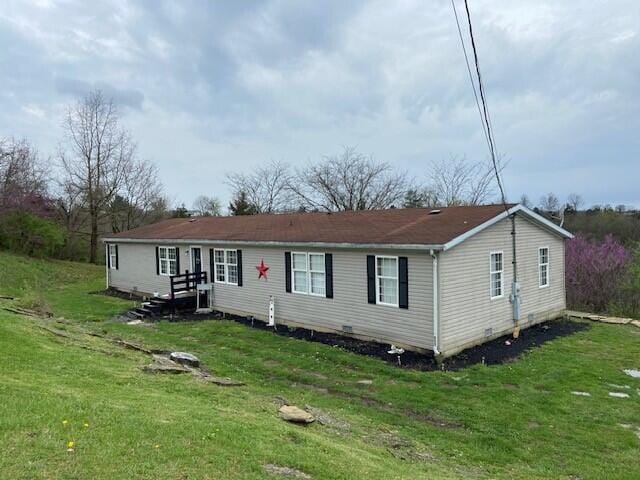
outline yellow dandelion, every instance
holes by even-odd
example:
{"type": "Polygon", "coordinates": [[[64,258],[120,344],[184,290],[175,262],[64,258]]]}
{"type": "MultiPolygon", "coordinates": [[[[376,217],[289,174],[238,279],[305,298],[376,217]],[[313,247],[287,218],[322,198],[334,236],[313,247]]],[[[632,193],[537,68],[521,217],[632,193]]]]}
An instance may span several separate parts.
{"type": "Polygon", "coordinates": [[[160,446],[161,445],[158,444],[154,445],[154,449],[155,447],[156,449],[160,447],[160,446]]]}
{"type": "Polygon", "coordinates": [[[87,422],[86,422],[82,425],[86,428],[90,427],[89,426],[89,423],[87,422]]]}
{"type": "Polygon", "coordinates": [[[67,443],[67,447],[70,448],[74,448],[75,444],[75,442],[74,441],[70,441],[67,443]]]}
{"type": "Polygon", "coordinates": [[[62,421],[62,424],[66,426],[68,423],[68,419],[67,421],[66,419],[62,421]]]}

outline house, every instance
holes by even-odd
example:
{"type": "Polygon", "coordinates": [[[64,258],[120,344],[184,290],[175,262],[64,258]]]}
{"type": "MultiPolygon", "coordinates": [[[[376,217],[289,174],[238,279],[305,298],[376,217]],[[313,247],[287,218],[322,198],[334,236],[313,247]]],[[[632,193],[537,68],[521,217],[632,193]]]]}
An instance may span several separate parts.
{"type": "Polygon", "coordinates": [[[106,237],[108,287],[144,295],[167,295],[171,277],[186,270],[207,272],[213,286],[214,309],[267,321],[271,298],[274,302],[276,323],[338,333],[391,344],[418,351],[433,351],[445,357],[506,333],[563,315],[565,309],[564,240],[573,235],[522,205],[453,206],[436,210],[416,208],[334,213],[300,213],[227,217],[175,218],[106,237]],[[515,245],[519,301],[513,302],[513,259],[515,245]]]}

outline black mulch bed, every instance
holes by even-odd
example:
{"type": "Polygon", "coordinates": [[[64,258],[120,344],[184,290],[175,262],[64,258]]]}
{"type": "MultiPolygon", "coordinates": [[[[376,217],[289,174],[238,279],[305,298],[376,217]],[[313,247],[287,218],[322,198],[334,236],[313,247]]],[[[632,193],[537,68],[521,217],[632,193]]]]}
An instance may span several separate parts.
{"type": "MultiPolygon", "coordinates": [[[[503,336],[478,346],[467,349],[452,357],[446,359],[439,365],[433,355],[407,351],[401,355],[401,367],[410,369],[426,371],[441,370],[457,370],[476,364],[496,365],[512,361],[528,350],[541,345],[556,338],[567,336],[589,328],[589,323],[559,319],[535,325],[520,332],[519,338],[515,339],[510,335],[503,336]]],[[[398,357],[388,353],[390,345],[369,341],[365,341],[337,334],[319,332],[302,328],[296,328],[278,325],[275,330],[275,334],[337,347],[356,353],[379,358],[398,367],[398,357]]],[[[213,318],[232,320],[260,330],[274,330],[264,322],[252,318],[218,313],[213,318]]],[[[187,321],[211,319],[211,316],[205,316],[187,312],[182,312],[173,317],[173,321],[187,321]]]]}
{"type": "MultiPolygon", "coordinates": [[[[457,370],[476,364],[496,365],[509,362],[517,358],[523,353],[556,338],[567,336],[589,328],[589,323],[559,319],[535,325],[520,332],[519,338],[515,339],[510,335],[506,335],[472,348],[467,349],[452,357],[446,359],[439,365],[432,353],[424,354],[408,351],[401,355],[401,367],[411,369],[427,371],[440,370],[457,370]]],[[[181,310],[175,315],[154,318],[172,321],[196,321],[218,319],[232,320],[257,329],[271,331],[275,334],[324,344],[341,348],[351,352],[379,358],[398,367],[398,357],[388,353],[390,345],[369,341],[365,341],[337,334],[319,332],[303,328],[295,328],[282,325],[277,325],[275,330],[264,322],[256,319],[217,312],[208,315],[196,314],[191,311],[181,310]]],[[[140,297],[111,289],[91,293],[111,295],[127,299],[140,299],[140,297]]]]}

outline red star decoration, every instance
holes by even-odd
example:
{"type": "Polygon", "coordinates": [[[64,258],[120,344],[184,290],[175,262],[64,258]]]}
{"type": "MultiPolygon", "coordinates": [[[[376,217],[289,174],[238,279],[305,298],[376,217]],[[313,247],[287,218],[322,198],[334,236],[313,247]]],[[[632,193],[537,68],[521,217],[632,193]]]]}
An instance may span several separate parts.
{"type": "Polygon", "coordinates": [[[269,267],[265,265],[264,261],[262,258],[260,265],[259,265],[255,267],[258,271],[258,279],[264,277],[266,281],[267,279],[267,272],[269,269],[269,267]]]}

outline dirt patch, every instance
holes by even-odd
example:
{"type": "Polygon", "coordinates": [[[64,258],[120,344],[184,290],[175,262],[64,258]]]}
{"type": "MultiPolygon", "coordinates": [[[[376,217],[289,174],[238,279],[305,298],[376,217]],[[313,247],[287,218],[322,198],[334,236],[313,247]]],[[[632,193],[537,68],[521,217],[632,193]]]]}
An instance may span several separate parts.
{"type": "MultiPolygon", "coordinates": [[[[440,370],[458,370],[471,365],[480,364],[493,365],[507,363],[516,359],[523,353],[556,338],[567,336],[590,328],[587,322],[564,320],[553,320],[533,326],[522,331],[516,340],[510,334],[471,348],[445,360],[440,365],[431,353],[424,354],[408,351],[401,355],[401,368],[429,371],[440,370]]],[[[397,355],[388,354],[389,345],[370,341],[365,341],[337,334],[320,332],[303,328],[292,328],[279,324],[275,330],[264,322],[253,318],[226,314],[224,318],[261,330],[271,331],[275,334],[312,342],[316,342],[341,348],[351,352],[379,358],[398,367],[397,355]]],[[[205,317],[191,313],[180,313],[174,316],[174,321],[207,320],[223,318],[222,313],[205,317]]]]}
{"type": "Polygon", "coordinates": [[[457,429],[465,427],[461,422],[446,419],[439,416],[433,413],[424,413],[412,411],[408,411],[407,414],[410,417],[416,420],[427,423],[431,425],[439,428],[452,429],[457,429]]]}

